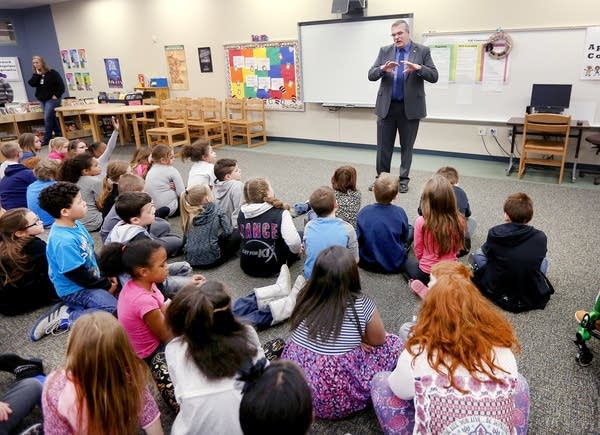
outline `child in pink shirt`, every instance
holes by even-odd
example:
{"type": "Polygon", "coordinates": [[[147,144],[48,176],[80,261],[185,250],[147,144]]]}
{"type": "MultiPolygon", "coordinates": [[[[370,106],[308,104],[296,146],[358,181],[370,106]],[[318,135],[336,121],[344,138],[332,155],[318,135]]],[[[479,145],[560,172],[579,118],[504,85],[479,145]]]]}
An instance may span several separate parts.
{"type": "MultiPolygon", "coordinates": [[[[117,306],[117,316],[124,328],[137,355],[146,362],[150,369],[160,393],[167,404],[177,413],[178,408],[169,374],[165,369],[164,344],[173,337],[165,322],[164,312],[170,300],[166,300],[155,284],[164,281],[168,275],[167,252],[161,244],[152,240],[144,239],[124,245],[119,243],[109,243],[103,248],[100,259],[100,268],[110,276],[116,276],[127,272],[131,277],[123,287],[119,295],[117,306]]],[[[200,275],[196,275],[191,279],[197,282],[203,282],[204,278],[200,275]]]]}
{"type": "Polygon", "coordinates": [[[464,218],[457,209],[457,203],[453,188],[449,181],[441,175],[434,175],[425,185],[423,190],[421,207],[423,215],[416,218],[414,229],[414,251],[416,259],[409,257],[405,263],[406,272],[410,278],[409,284],[412,290],[421,297],[425,296],[430,277],[431,267],[441,261],[446,260],[456,260],[459,252],[464,246],[464,241],[466,226],[464,218]]]}
{"type": "Polygon", "coordinates": [[[68,153],[68,149],[69,143],[68,139],[61,137],[56,137],[51,139],[49,143],[50,151],[48,155],[48,158],[55,160],[61,161],[65,159],[68,153]]]}

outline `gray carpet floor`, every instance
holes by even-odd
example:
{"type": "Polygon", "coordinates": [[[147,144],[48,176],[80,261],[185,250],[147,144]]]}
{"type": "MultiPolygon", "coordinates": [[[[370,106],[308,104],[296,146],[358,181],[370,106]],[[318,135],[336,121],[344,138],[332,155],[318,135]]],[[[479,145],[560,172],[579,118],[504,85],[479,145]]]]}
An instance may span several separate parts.
{"type": "MultiPolygon", "coordinates": [[[[580,188],[572,184],[558,185],[517,180],[513,177],[495,178],[461,176],[460,185],[467,192],[478,227],[472,239],[473,249],[478,248],[485,240],[488,228],[502,222],[502,205],[507,195],[522,190],[533,198],[535,210],[532,225],[546,232],[548,239],[549,278],[557,290],[545,310],[518,314],[505,313],[518,333],[522,349],[518,358],[519,370],[529,381],[531,392],[530,434],[600,433],[599,392],[600,358],[595,359],[590,367],[580,368],[575,361],[576,349],[572,342],[577,328],[573,313],[578,309],[591,309],[600,280],[597,258],[600,253],[600,232],[595,228],[600,211],[597,190],[580,188]]],[[[271,182],[277,197],[291,204],[305,200],[316,187],[330,184],[330,177],[336,167],[347,162],[344,148],[332,148],[330,159],[271,154],[267,145],[259,151],[228,147],[215,150],[219,158],[228,157],[237,159],[242,170],[242,181],[254,176],[266,176],[271,182]]],[[[380,311],[387,330],[395,333],[400,325],[418,312],[419,302],[400,275],[383,276],[360,270],[362,287],[374,300],[380,311]]],[[[33,344],[27,338],[30,327],[43,310],[31,314],[10,318],[0,316],[0,352],[11,351],[43,358],[48,370],[58,368],[63,362],[67,335],[48,337],[33,344]]],[[[366,410],[344,420],[334,422],[316,421],[311,429],[314,434],[368,434],[381,432],[373,411],[366,410]]],[[[268,284],[273,280],[248,277],[240,270],[238,261],[234,260],[204,274],[208,277],[225,281],[235,296],[246,295],[252,288],[268,284]]],[[[416,218],[421,187],[433,173],[421,170],[411,172],[410,192],[398,197],[395,203],[405,209],[411,222],[416,218]]],[[[367,189],[374,175],[373,163],[354,163],[358,173],[358,186],[362,193],[363,205],[374,202],[373,195],[367,189]]],[[[262,342],[278,336],[289,336],[289,324],[283,324],[260,333],[262,342]]],[[[118,147],[113,157],[128,160],[133,152],[133,147],[118,147]]],[[[161,402],[163,424],[167,433],[173,417],[161,402]]],[[[190,164],[177,160],[175,164],[186,180],[190,164]]],[[[11,379],[7,373],[0,373],[0,392],[11,379]]],[[[592,339],[589,346],[600,355],[600,344],[592,339]]],[[[302,264],[292,266],[293,279],[301,272],[302,264]]],[[[27,422],[41,419],[40,413],[36,410],[27,422]]],[[[180,232],[178,219],[172,219],[173,230],[180,232]]],[[[296,218],[296,224],[300,229],[304,218],[296,218]]],[[[96,250],[101,246],[96,232],[96,250]]],[[[453,165],[452,159],[447,159],[444,164],[453,165]]],[[[400,160],[396,154],[394,163],[400,160]]]]}

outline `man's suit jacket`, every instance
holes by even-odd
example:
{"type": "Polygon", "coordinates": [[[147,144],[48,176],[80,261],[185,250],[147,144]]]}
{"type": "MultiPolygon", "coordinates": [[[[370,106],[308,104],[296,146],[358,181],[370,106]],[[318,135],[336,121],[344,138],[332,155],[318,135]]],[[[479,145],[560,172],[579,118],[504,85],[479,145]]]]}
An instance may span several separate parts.
{"type": "MultiPolygon", "coordinates": [[[[407,119],[420,119],[426,117],[426,106],[424,86],[424,80],[433,83],[437,82],[438,78],[438,73],[431,56],[429,48],[411,41],[412,45],[407,61],[422,65],[421,70],[409,73],[404,75],[404,95],[405,111],[407,119]]],[[[375,109],[375,114],[381,118],[385,118],[388,113],[391,101],[394,78],[393,72],[386,73],[380,69],[387,61],[395,61],[395,45],[391,44],[380,48],[378,56],[368,73],[368,77],[370,81],[376,81],[381,79],[380,87],[378,92],[375,109]]],[[[399,68],[404,68],[402,63],[399,68]]]]}

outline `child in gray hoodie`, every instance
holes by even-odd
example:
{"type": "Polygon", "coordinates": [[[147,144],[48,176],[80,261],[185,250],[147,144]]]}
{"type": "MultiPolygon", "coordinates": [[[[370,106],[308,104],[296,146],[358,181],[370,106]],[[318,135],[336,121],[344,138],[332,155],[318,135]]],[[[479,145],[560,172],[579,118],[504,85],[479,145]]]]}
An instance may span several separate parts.
{"type": "Polygon", "coordinates": [[[214,172],[216,179],[213,189],[214,200],[216,204],[226,215],[230,217],[233,228],[237,226],[237,219],[240,211],[242,200],[243,184],[241,181],[241,171],[235,159],[219,159],[214,166],[214,172]]]}

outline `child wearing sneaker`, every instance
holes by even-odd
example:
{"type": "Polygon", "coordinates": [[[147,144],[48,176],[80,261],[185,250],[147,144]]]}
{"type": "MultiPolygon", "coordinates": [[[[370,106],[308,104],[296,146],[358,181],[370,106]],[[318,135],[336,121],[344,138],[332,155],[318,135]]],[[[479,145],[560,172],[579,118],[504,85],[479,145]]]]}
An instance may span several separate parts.
{"type": "Polygon", "coordinates": [[[298,260],[301,247],[301,240],[289,212],[289,206],[274,197],[274,192],[269,182],[264,178],[254,178],[247,181],[244,186],[244,193],[245,203],[242,207],[237,220],[241,238],[240,265],[243,271],[250,276],[266,277],[275,275],[280,269],[283,264],[290,264],[298,260]]]}
{"type": "MultiPolygon", "coordinates": [[[[125,245],[114,243],[105,246],[102,253],[104,272],[111,276],[117,276],[126,272],[130,277],[120,292],[117,307],[118,320],[123,326],[136,354],[146,362],[151,371],[160,392],[165,401],[174,411],[178,410],[168,372],[164,371],[158,361],[164,361],[164,346],[172,337],[171,332],[166,326],[164,313],[169,300],[166,301],[156,284],[161,283],[167,278],[168,271],[166,251],[163,246],[153,240],[138,240],[125,245]]],[[[197,275],[189,282],[203,283],[205,278],[201,275],[197,275]]]]}
{"type": "Polygon", "coordinates": [[[17,208],[8,211],[0,216],[0,313],[7,316],[25,313],[58,301],[54,287],[48,275],[48,263],[46,257],[46,243],[37,236],[44,232],[41,220],[36,214],[25,208],[17,208]]]}
{"type": "Polygon", "coordinates": [[[193,144],[183,146],[181,154],[182,162],[189,158],[193,163],[189,172],[187,186],[189,188],[195,185],[204,184],[212,188],[216,180],[214,170],[214,165],[216,161],[216,154],[209,142],[205,138],[197,139],[193,144]]]}
{"type": "Polygon", "coordinates": [[[343,246],[351,252],[358,264],[359,258],[359,249],[355,230],[348,222],[336,217],[336,212],[338,208],[334,190],[328,186],[323,186],[314,191],[311,195],[309,201],[310,206],[317,216],[317,218],[308,222],[305,228],[303,236],[304,248],[306,257],[304,267],[304,277],[307,281],[310,279],[315,260],[324,249],[334,245],[343,246]]]}
{"type": "Polygon", "coordinates": [[[400,207],[392,204],[398,193],[398,178],[388,173],[382,173],[375,181],[373,189],[376,203],[365,206],[358,214],[356,230],[359,245],[360,267],[378,273],[399,273],[402,269],[407,256],[406,245],[409,239],[409,229],[408,218],[404,210],[400,207]]]}
{"type": "Polygon", "coordinates": [[[241,171],[235,159],[218,159],[214,166],[214,172],[216,179],[213,188],[213,193],[216,205],[224,211],[227,216],[230,216],[233,228],[237,226],[237,221],[242,202],[242,191],[244,186],[241,181],[241,171]]]}
{"type": "Polygon", "coordinates": [[[116,299],[113,295],[117,288],[117,280],[101,276],[96,259],[92,237],[79,220],[86,215],[87,207],[76,184],[65,182],[58,182],[40,192],[40,206],[56,219],[49,233],[46,252],[48,263],[49,275],[58,295],[65,304],[55,307],[39,319],[31,330],[30,338],[35,341],[52,332],[68,329],[69,325],[83,314],[98,311],[105,311],[112,314],[116,312],[116,299]]]}
{"type": "Polygon", "coordinates": [[[429,274],[433,265],[444,260],[456,260],[460,251],[464,246],[466,226],[465,220],[456,207],[456,199],[452,185],[448,180],[440,175],[434,175],[425,184],[421,198],[421,206],[423,210],[423,216],[418,216],[415,222],[414,246],[415,258],[407,258],[404,267],[409,278],[409,287],[422,299],[428,291],[429,274]]]}

